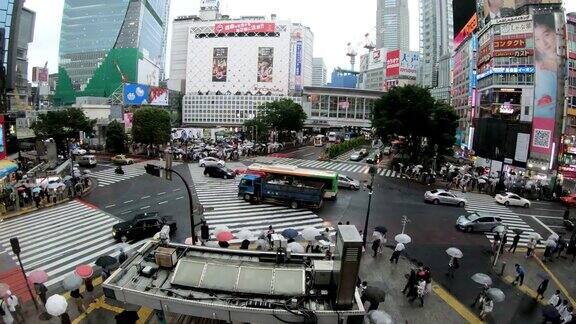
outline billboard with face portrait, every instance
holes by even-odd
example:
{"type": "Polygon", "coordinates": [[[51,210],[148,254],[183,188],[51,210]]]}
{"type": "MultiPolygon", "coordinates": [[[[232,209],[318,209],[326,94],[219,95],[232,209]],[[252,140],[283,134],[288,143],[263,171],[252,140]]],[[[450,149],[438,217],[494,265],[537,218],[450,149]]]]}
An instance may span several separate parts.
{"type": "Polygon", "coordinates": [[[477,4],[477,8],[479,16],[479,24],[480,28],[492,20],[506,17],[510,17],[515,15],[515,0],[478,0],[477,4]]]}
{"type": "Polygon", "coordinates": [[[274,48],[270,47],[258,47],[258,55],[257,78],[257,82],[273,82],[273,64],[274,48]]]}
{"type": "Polygon", "coordinates": [[[533,122],[532,127],[531,158],[549,161],[554,141],[555,131],[555,122],[558,111],[558,100],[557,96],[558,86],[558,69],[560,61],[558,54],[558,44],[556,32],[556,23],[554,14],[538,14],[533,16],[534,24],[534,55],[535,73],[533,122]]]}
{"type": "Polygon", "coordinates": [[[213,63],[212,78],[212,82],[226,82],[227,78],[228,48],[224,47],[219,48],[213,48],[213,63]]]}

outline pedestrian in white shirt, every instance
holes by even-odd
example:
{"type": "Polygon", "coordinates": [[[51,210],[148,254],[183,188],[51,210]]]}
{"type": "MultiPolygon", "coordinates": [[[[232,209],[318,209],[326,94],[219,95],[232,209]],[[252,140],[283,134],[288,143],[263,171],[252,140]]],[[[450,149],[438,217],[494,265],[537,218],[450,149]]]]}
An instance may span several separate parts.
{"type": "Polygon", "coordinates": [[[560,305],[561,298],[560,297],[560,290],[556,290],[555,294],[554,294],[549,298],[548,303],[553,306],[556,307],[560,305]]]}
{"type": "Polygon", "coordinates": [[[13,294],[9,289],[6,293],[6,302],[8,306],[9,310],[13,317],[13,318],[18,320],[25,323],[25,319],[22,313],[22,310],[17,296],[13,294]]]}
{"type": "Polygon", "coordinates": [[[392,263],[398,263],[398,260],[401,254],[401,253],[405,248],[404,244],[400,243],[397,243],[397,244],[394,251],[391,256],[390,261],[392,263]]]}
{"type": "Polygon", "coordinates": [[[561,317],[562,317],[566,314],[568,306],[568,300],[566,299],[564,299],[560,305],[556,307],[561,317]]]}
{"type": "Polygon", "coordinates": [[[2,319],[5,324],[12,324],[14,321],[14,319],[9,309],[9,307],[5,300],[4,299],[0,299],[0,314],[2,315],[2,319]]]}
{"type": "Polygon", "coordinates": [[[480,318],[483,320],[485,319],[488,314],[492,313],[494,304],[493,305],[493,301],[490,298],[486,297],[483,302],[482,305],[482,309],[480,314],[480,318]]]}
{"type": "Polygon", "coordinates": [[[571,306],[569,306],[565,315],[561,317],[562,319],[562,324],[566,324],[571,322],[573,318],[573,312],[574,308],[571,306]]]}

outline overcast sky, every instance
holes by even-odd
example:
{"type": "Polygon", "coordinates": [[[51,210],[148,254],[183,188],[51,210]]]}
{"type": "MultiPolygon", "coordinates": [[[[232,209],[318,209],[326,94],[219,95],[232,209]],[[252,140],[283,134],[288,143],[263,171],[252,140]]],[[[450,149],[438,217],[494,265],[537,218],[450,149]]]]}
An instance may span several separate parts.
{"type": "MultiPolygon", "coordinates": [[[[314,34],[314,57],[323,57],[327,65],[329,73],[336,67],[349,68],[349,59],[346,55],[347,43],[351,42],[362,53],[361,47],[364,41],[364,34],[369,33],[373,38],[375,33],[376,0],[337,1],[331,0],[221,0],[221,13],[236,17],[244,15],[263,15],[268,17],[273,13],[277,14],[278,19],[288,19],[294,22],[298,22],[310,27],[314,34]]],[[[43,66],[47,60],[50,73],[57,72],[59,37],[63,6],[64,0],[25,0],[25,6],[36,12],[36,20],[34,42],[30,44],[29,53],[29,71],[34,66],[43,66]]],[[[172,0],[170,20],[177,16],[197,14],[199,9],[200,0],[172,0]]],[[[419,19],[418,0],[409,0],[410,20],[410,48],[418,51],[418,23],[419,19]]],[[[576,0],[564,0],[567,12],[576,11],[576,0]]],[[[359,58],[356,65],[358,69],[359,58]]]]}

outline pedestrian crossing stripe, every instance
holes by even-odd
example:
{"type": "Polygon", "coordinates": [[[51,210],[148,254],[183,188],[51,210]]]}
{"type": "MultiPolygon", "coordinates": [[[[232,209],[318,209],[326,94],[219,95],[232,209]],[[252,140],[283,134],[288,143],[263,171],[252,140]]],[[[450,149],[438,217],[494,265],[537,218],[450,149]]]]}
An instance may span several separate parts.
{"type": "MultiPolygon", "coordinates": [[[[194,190],[201,204],[205,207],[210,207],[214,209],[204,212],[203,216],[212,232],[218,226],[227,226],[233,234],[243,229],[249,230],[258,235],[267,230],[269,225],[273,226],[274,230],[278,233],[285,229],[292,228],[300,231],[308,227],[314,227],[321,231],[326,228],[324,220],[312,211],[305,209],[292,209],[286,206],[265,204],[251,204],[238,197],[238,185],[240,178],[226,180],[207,177],[203,176],[203,169],[190,165],[189,169],[194,183],[194,190]]],[[[240,240],[236,239],[230,242],[238,244],[240,240]]]]}
{"type": "MultiPolygon", "coordinates": [[[[119,244],[111,237],[112,226],[120,220],[98,209],[89,206],[77,200],[75,200],[49,209],[45,209],[18,217],[0,222],[0,243],[14,261],[18,258],[12,253],[9,241],[11,237],[18,237],[22,251],[20,255],[24,268],[29,272],[38,269],[46,271],[49,279],[46,284],[47,288],[60,284],[63,278],[71,272],[80,264],[92,264],[99,256],[106,255],[117,256],[119,244]]],[[[135,249],[147,241],[141,241],[131,245],[135,249]]]]}
{"type": "MultiPolygon", "coordinates": [[[[334,171],[368,174],[370,170],[370,165],[354,163],[355,164],[332,160],[330,161],[307,160],[290,158],[285,158],[266,156],[263,156],[250,159],[256,163],[275,164],[295,166],[305,168],[309,168],[326,169],[334,171]]],[[[395,178],[402,178],[401,173],[390,169],[378,168],[377,174],[384,177],[395,178]]]]}
{"type": "MultiPolygon", "coordinates": [[[[97,179],[98,187],[103,187],[134,178],[145,174],[146,172],[144,168],[146,164],[152,164],[160,166],[164,166],[166,162],[155,160],[151,160],[123,166],[122,167],[124,174],[115,174],[115,168],[112,168],[95,172],[88,174],[92,177],[97,179]]],[[[173,162],[173,167],[182,164],[179,162],[173,162]]]]}
{"type": "MultiPolygon", "coordinates": [[[[502,223],[507,227],[508,240],[506,245],[509,246],[512,244],[512,238],[516,235],[512,229],[520,229],[523,231],[520,236],[518,247],[526,247],[528,242],[530,241],[530,235],[536,233],[532,227],[523,220],[520,216],[515,213],[508,207],[498,204],[493,197],[487,195],[475,193],[466,193],[462,194],[456,194],[467,199],[467,203],[465,208],[467,212],[473,212],[486,213],[493,215],[502,219],[502,223]]],[[[494,241],[494,233],[485,233],[485,235],[492,244],[494,241]]],[[[545,245],[539,244],[536,248],[543,248],[545,245]]]]}

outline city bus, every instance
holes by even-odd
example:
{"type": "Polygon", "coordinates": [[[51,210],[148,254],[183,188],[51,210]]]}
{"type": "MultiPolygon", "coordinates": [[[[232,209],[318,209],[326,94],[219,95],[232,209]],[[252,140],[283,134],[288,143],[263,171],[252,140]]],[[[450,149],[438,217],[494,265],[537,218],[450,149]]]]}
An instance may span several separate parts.
{"type": "Polygon", "coordinates": [[[320,147],[324,146],[325,136],[323,135],[316,135],[314,138],[314,146],[316,147],[320,147]]]}
{"type": "Polygon", "coordinates": [[[334,172],[321,170],[299,168],[295,166],[287,165],[270,165],[252,164],[247,169],[247,173],[265,174],[270,176],[291,178],[304,183],[309,182],[324,183],[324,199],[329,199],[331,200],[336,199],[338,191],[338,174],[334,172]]]}

